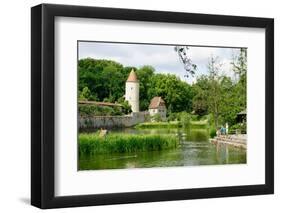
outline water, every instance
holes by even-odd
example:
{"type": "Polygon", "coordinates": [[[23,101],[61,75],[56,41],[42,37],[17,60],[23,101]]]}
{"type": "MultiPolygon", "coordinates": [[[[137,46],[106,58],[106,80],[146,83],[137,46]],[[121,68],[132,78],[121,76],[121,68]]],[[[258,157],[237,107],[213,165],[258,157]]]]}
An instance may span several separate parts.
{"type": "Polygon", "coordinates": [[[180,139],[180,144],[179,148],[170,150],[156,151],[132,153],[112,154],[104,154],[92,156],[84,156],[79,158],[79,170],[111,169],[134,168],[168,167],[177,166],[215,165],[222,164],[241,164],[246,163],[246,150],[225,145],[214,145],[209,143],[208,132],[206,129],[196,129],[187,131],[180,129],[146,129],[142,130],[136,129],[125,129],[121,130],[111,130],[114,132],[124,132],[134,134],[172,134],[180,139]]]}

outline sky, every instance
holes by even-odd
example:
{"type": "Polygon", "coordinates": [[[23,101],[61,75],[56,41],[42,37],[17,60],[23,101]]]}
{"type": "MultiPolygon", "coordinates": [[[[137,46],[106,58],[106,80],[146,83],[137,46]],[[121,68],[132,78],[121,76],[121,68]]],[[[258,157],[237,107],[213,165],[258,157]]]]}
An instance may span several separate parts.
{"type": "Polygon", "coordinates": [[[203,74],[207,74],[208,72],[207,66],[209,58],[212,56],[217,57],[222,65],[221,69],[223,74],[233,77],[233,73],[231,70],[231,63],[233,56],[239,54],[239,48],[211,47],[193,46],[189,46],[188,54],[193,63],[197,65],[197,71],[195,77],[185,77],[186,72],[183,65],[174,49],[175,45],[163,45],[141,44],[114,43],[104,42],[79,42],[78,44],[78,59],[89,58],[113,60],[120,63],[124,66],[133,66],[139,68],[145,65],[149,65],[155,68],[156,73],[167,73],[174,74],[179,77],[184,81],[191,83],[196,82],[196,78],[203,74]]]}

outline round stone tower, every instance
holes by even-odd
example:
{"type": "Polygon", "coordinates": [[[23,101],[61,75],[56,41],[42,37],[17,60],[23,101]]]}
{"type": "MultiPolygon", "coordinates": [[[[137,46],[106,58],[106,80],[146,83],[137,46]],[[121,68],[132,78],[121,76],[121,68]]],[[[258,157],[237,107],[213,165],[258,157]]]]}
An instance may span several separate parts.
{"type": "Polygon", "coordinates": [[[139,112],[139,82],[137,78],[137,76],[134,70],[132,69],[130,73],[126,82],[125,95],[125,100],[127,100],[131,106],[132,112],[139,112]]]}

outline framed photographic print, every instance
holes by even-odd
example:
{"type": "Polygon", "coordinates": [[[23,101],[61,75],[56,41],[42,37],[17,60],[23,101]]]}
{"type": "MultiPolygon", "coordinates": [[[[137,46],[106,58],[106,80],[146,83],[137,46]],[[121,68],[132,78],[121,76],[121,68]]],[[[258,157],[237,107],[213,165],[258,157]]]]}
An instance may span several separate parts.
{"type": "Polygon", "coordinates": [[[52,208],[97,205],[146,202],[248,195],[270,194],[274,191],[274,20],[269,18],[259,18],[171,12],[43,4],[31,8],[31,78],[32,137],[31,142],[31,204],[41,208],[52,208]]]}

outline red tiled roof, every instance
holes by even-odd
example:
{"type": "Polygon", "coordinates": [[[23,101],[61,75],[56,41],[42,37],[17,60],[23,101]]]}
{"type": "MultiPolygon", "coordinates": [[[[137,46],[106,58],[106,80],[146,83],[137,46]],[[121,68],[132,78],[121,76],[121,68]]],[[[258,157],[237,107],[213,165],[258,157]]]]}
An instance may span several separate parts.
{"type": "Polygon", "coordinates": [[[132,69],[128,77],[127,82],[138,82],[137,76],[134,70],[132,69]]]}
{"type": "Polygon", "coordinates": [[[157,97],[152,98],[149,106],[149,109],[154,109],[159,107],[160,106],[165,106],[165,102],[161,97],[155,96],[157,97]]]}

